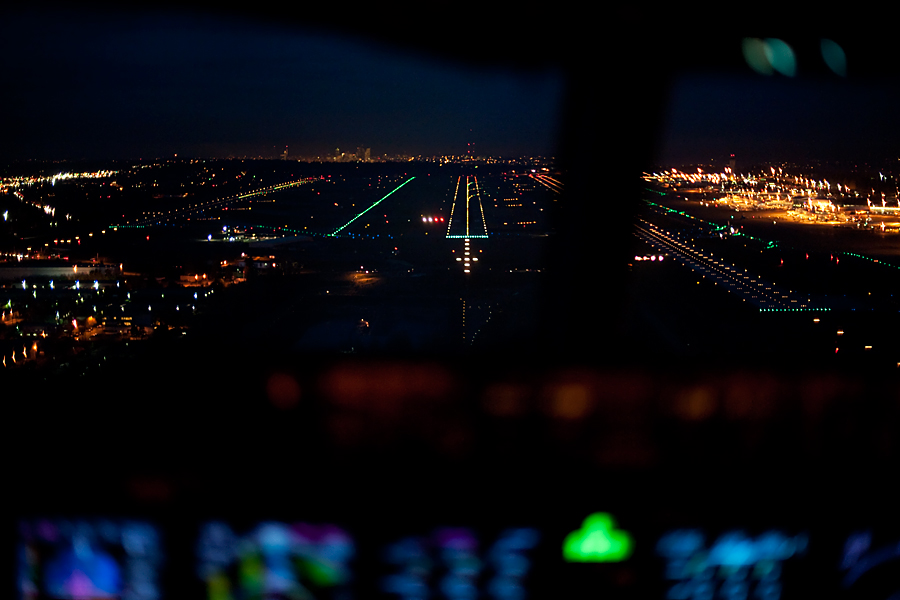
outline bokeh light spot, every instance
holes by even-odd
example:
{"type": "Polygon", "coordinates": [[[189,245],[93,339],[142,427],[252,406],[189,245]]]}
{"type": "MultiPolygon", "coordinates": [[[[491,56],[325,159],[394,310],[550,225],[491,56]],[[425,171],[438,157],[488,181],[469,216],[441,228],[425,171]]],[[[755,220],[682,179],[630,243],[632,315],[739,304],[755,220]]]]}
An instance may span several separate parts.
{"type": "Polygon", "coordinates": [[[271,375],[268,380],[266,386],[266,392],[270,401],[276,408],[283,409],[288,409],[297,405],[300,399],[301,393],[301,389],[298,383],[294,377],[288,374],[279,372],[271,375]]]}
{"type": "Polygon", "coordinates": [[[491,386],[485,390],[484,397],[484,408],[490,414],[497,417],[514,417],[523,414],[528,394],[528,388],[524,386],[512,384],[503,384],[499,383],[491,386]]]}
{"type": "Polygon", "coordinates": [[[766,51],[766,44],[763,40],[756,38],[745,38],[742,42],[742,49],[744,57],[749,66],[755,71],[764,75],[770,75],[774,72],[766,51]]]}
{"type": "Polygon", "coordinates": [[[784,75],[791,77],[795,76],[797,68],[795,55],[791,47],[785,42],[779,39],[773,38],[769,38],[765,40],[765,48],[766,56],[774,69],[784,75]]]}
{"type": "Polygon", "coordinates": [[[713,389],[705,387],[696,387],[686,391],[680,396],[677,408],[678,412],[683,419],[697,421],[704,420],[712,416],[715,412],[717,407],[717,403],[713,389]]]}
{"type": "Polygon", "coordinates": [[[839,76],[846,77],[847,73],[847,67],[846,54],[840,45],[829,39],[822,39],[820,44],[822,56],[827,66],[839,76]]]}
{"type": "Polygon", "coordinates": [[[551,408],[554,416],[565,419],[579,419],[587,415],[593,407],[592,404],[591,390],[587,385],[573,382],[556,386],[552,391],[552,403],[551,408]]]}
{"type": "Polygon", "coordinates": [[[789,77],[796,76],[797,66],[794,50],[785,41],[775,38],[768,38],[764,40],[756,38],[745,38],[742,42],[742,50],[745,60],[752,69],[761,74],[770,75],[775,71],[789,77]]]}

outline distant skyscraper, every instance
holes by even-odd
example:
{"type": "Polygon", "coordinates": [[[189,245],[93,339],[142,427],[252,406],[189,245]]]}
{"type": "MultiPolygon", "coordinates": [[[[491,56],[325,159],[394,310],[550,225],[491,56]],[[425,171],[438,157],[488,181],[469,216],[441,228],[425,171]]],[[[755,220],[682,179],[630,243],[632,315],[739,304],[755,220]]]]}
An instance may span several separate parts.
{"type": "Polygon", "coordinates": [[[736,162],[735,160],[735,156],[733,153],[730,155],[729,166],[730,168],[732,173],[736,172],[735,171],[735,166],[736,162]]]}
{"type": "Polygon", "coordinates": [[[282,160],[288,160],[288,146],[286,145],[282,155],[282,160]]]}

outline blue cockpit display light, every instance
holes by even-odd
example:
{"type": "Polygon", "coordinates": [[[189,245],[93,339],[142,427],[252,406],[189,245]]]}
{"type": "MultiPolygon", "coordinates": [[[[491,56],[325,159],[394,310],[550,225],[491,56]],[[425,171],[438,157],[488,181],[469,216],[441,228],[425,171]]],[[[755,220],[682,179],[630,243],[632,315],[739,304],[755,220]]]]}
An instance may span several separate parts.
{"type": "Polygon", "coordinates": [[[682,529],[668,532],[659,539],[656,548],[657,554],[666,560],[665,579],[672,582],[664,597],[673,600],[685,600],[697,598],[715,598],[744,599],[752,597],[773,600],[780,598],[782,587],[780,579],[782,563],[807,551],[808,537],[803,533],[791,536],[776,530],[768,530],[753,538],[740,529],[723,532],[710,547],[706,546],[704,532],[694,529],[682,529]]]}
{"type": "Polygon", "coordinates": [[[381,579],[380,590],[391,597],[406,600],[423,600],[429,598],[452,600],[487,598],[494,600],[523,600],[527,597],[526,580],[531,568],[531,560],[527,553],[537,546],[540,536],[538,530],[527,528],[512,528],[502,531],[491,546],[483,548],[478,535],[469,528],[444,528],[435,530],[430,536],[418,537],[410,536],[391,543],[382,551],[382,560],[394,571],[381,579]]]}

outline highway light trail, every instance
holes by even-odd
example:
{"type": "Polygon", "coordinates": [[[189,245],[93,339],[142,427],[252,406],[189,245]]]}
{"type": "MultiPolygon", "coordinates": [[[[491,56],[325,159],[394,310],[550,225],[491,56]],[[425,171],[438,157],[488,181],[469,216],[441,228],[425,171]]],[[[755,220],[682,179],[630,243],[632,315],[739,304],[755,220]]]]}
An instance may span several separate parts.
{"type": "Polygon", "coordinates": [[[531,177],[546,187],[557,193],[562,193],[562,184],[558,181],[548,176],[540,174],[531,174],[530,177],[531,177]]]}
{"type": "Polygon", "coordinates": [[[414,176],[408,179],[386,195],[352,218],[352,219],[342,226],[338,228],[327,236],[335,236],[350,225],[360,217],[383,201],[415,178],[414,176]]]}
{"type": "Polygon", "coordinates": [[[741,299],[758,307],[761,312],[775,312],[826,311],[831,309],[816,305],[812,299],[792,290],[784,290],[758,276],[754,277],[745,269],[740,269],[691,244],[689,240],[682,240],[677,235],[642,220],[641,224],[636,226],[638,237],[649,244],[654,250],[666,253],[669,257],[677,260],[716,285],[721,285],[724,290],[738,295],[741,299]]]}

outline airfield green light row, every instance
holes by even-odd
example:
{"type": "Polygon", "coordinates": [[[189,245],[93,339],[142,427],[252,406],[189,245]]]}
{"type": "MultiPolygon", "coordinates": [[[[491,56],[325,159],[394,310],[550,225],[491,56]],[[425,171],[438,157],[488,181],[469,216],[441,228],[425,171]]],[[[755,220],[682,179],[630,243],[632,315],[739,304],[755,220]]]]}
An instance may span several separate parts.
{"type": "Polygon", "coordinates": [[[805,308],[797,309],[793,308],[771,309],[772,308],[766,309],[760,308],[758,312],[824,312],[831,311],[831,308],[805,308]]]}
{"type": "MultiPolygon", "coordinates": [[[[682,211],[678,211],[652,202],[644,199],[645,203],[662,210],[666,212],[672,213],[698,221],[714,228],[713,231],[718,232],[724,231],[725,227],[712,222],[706,221],[682,211]]],[[[778,241],[769,241],[735,230],[733,235],[745,237],[761,243],[767,244],[765,249],[773,249],[778,247],[778,241]]]]}
{"type": "Polygon", "coordinates": [[[415,178],[414,176],[408,179],[386,195],[358,214],[345,224],[337,229],[328,236],[335,236],[364,214],[379,204],[384,200],[415,178]]]}
{"type": "Polygon", "coordinates": [[[732,235],[741,237],[745,237],[754,241],[767,244],[766,249],[772,249],[777,247],[778,242],[774,241],[767,241],[748,234],[744,233],[739,230],[735,230],[732,235]]]}
{"type": "Polygon", "coordinates": [[[662,196],[666,196],[666,194],[667,193],[656,190],[654,190],[649,188],[645,188],[645,190],[659,195],[662,196]]]}
{"type": "MultiPolygon", "coordinates": [[[[704,221],[682,211],[678,211],[655,203],[644,199],[645,203],[667,212],[672,213],[705,223],[708,225],[716,227],[716,231],[721,231],[723,227],[711,222],[704,221]]],[[[900,266],[877,259],[851,252],[839,252],[841,254],[858,258],[897,269],[900,269],[900,266]]],[[[735,231],[734,235],[738,235],[752,239],[759,242],[767,244],[766,249],[773,249],[778,247],[778,241],[768,241],[752,236],[748,234],[735,231]]]]}
{"type": "Polygon", "coordinates": [[[849,252],[841,252],[841,254],[858,258],[879,264],[897,269],[900,269],[900,266],[895,265],[879,259],[874,259],[870,257],[855,253],[849,252]]]}
{"type": "MultiPolygon", "coordinates": [[[[844,251],[833,253],[864,260],[891,268],[900,270],[900,266],[883,260],[874,258],[857,253],[844,251]]],[[[663,211],[680,215],[694,220],[703,222],[709,225],[717,228],[718,232],[723,228],[714,223],[704,221],[686,213],[657,204],[645,199],[645,203],[663,211]]],[[[749,238],[764,244],[766,249],[774,249],[778,247],[779,242],[775,241],[768,241],[743,233],[739,231],[735,231],[733,235],[737,235],[749,238]]],[[[827,308],[789,309],[762,309],[761,307],[760,312],[797,312],[820,311],[829,311],[833,309],[827,308]]]]}

